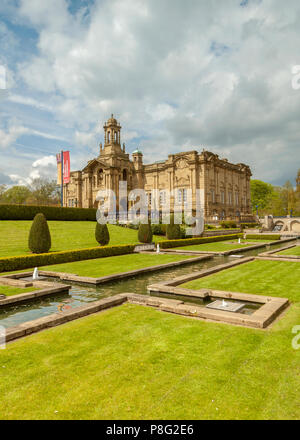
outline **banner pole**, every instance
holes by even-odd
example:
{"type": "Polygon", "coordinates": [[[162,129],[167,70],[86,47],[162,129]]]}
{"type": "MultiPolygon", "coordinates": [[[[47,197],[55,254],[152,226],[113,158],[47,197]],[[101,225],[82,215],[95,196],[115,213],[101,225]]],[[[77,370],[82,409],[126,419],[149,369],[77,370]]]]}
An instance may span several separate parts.
{"type": "Polygon", "coordinates": [[[63,151],[61,151],[61,207],[63,207],[63,151]]]}

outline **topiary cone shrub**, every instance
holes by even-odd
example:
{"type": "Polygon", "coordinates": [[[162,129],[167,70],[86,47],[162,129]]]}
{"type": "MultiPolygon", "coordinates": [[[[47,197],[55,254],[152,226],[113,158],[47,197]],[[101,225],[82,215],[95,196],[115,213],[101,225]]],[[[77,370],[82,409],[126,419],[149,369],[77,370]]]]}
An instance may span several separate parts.
{"type": "Polygon", "coordinates": [[[95,231],[95,238],[98,243],[103,246],[107,245],[109,243],[110,239],[109,232],[107,226],[107,224],[99,224],[97,221],[95,231]]]}
{"type": "Polygon", "coordinates": [[[32,253],[37,253],[35,254],[43,253],[47,253],[51,247],[51,237],[47,221],[43,213],[39,213],[35,215],[32,223],[29,235],[28,246],[32,253]]]}
{"type": "Polygon", "coordinates": [[[166,233],[167,239],[170,240],[180,239],[181,237],[181,232],[180,225],[178,224],[174,224],[174,214],[172,214],[170,218],[170,222],[167,226],[166,233]]]}
{"type": "Polygon", "coordinates": [[[151,243],[152,241],[152,233],[151,224],[149,223],[145,224],[140,224],[139,227],[138,234],[138,238],[139,242],[144,243],[151,243]]]}

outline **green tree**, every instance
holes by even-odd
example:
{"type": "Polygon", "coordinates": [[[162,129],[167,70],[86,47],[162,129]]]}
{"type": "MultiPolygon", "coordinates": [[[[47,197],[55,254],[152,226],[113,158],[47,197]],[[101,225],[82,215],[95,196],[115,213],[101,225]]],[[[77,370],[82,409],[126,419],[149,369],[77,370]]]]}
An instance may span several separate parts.
{"type": "Polygon", "coordinates": [[[60,193],[56,181],[43,178],[34,179],[30,186],[32,197],[35,203],[39,205],[46,204],[55,204],[59,202],[60,198],[60,193]]]}
{"type": "Polygon", "coordinates": [[[99,224],[97,221],[95,231],[95,238],[98,243],[103,246],[107,245],[109,242],[110,238],[108,228],[107,229],[107,224],[99,224]]]}
{"type": "Polygon", "coordinates": [[[47,221],[43,213],[38,213],[34,218],[31,227],[29,235],[28,244],[30,250],[34,253],[44,253],[48,252],[51,247],[51,237],[47,221]]]}
{"type": "Polygon", "coordinates": [[[256,206],[258,206],[259,210],[264,210],[269,207],[271,200],[272,202],[273,191],[273,187],[271,184],[264,182],[260,180],[254,180],[251,180],[250,184],[251,188],[251,196],[253,212],[256,212],[256,206]]]}
{"type": "Polygon", "coordinates": [[[2,194],[1,201],[2,203],[15,204],[24,204],[26,200],[31,194],[31,192],[29,188],[25,186],[18,185],[12,187],[8,189],[2,194]]]}
{"type": "Polygon", "coordinates": [[[0,187],[0,201],[1,201],[3,194],[6,192],[7,188],[5,184],[1,184],[0,187]]]}
{"type": "Polygon", "coordinates": [[[284,207],[285,210],[287,214],[290,214],[291,210],[294,212],[295,211],[296,203],[296,193],[290,181],[288,181],[283,185],[282,190],[282,196],[284,207]]]}
{"type": "Polygon", "coordinates": [[[167,224],[166,235],[169,240],[176,239],[180,239],[181,237],[181,232],[180,225],[174,223],[174,214],[172,214],[170,218],[170,221],[168,225],[167,224]]]}
{"type": "Polygon", "coordinates": [[[144,243],[151,243],[152,241],[152,230],[150,222],[149,222],[145,224],[141,223],[139,226],[138,234],[138,238],[139,242],[144,243]]]}

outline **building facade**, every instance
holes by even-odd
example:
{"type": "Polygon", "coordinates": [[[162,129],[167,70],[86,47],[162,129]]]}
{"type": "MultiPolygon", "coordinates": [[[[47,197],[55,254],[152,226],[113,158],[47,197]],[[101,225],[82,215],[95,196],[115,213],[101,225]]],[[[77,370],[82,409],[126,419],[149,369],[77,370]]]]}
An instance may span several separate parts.
{"type": "Polygon", "coordinates": [[[100,144],[98,157],[88,162],[86,166],[80,171],[71,172],[70,181],[64,188],[64,206],[72,206],[88,208],[99,206],[96,197],[99,190],[110,189],[114,191],[118,201],[119,181],[127,181],[128,192],[136,188],[144,189],[147,193],[149,205],[151,201],[151,190],[159,191],[160,206],[164,205],[167,191],[177,194],[171,200],[171,211],[175,197],[177,201],[184,203],[189,189],[192,196],[193,209],[195,209],[196,197],[196,189],[200,190],[201,202],[206,220],[237,219],[246,219],[251,217],[250,183],[251,169],[243,163],[233,164],[226,159],[220,159],[218,155],[204,150],[200,152],[195,150],[169,155],[166,161],[160,161],[150,164],[144,164],[142,151],[134,150],[131,158],[125,150],[125,144],[121,145],[121,126],[113,116],[104,125],[104,145],[100,144]]]}

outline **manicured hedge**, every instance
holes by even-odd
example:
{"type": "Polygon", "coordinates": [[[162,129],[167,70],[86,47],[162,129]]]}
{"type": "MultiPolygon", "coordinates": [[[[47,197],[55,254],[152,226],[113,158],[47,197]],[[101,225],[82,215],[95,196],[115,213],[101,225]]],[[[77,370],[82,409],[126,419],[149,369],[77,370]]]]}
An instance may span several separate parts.
{"type": "Polygon", "coordinates": [[[132,253],[136,245],[120,245],[118,246],[107,246],[65,251],[49,253],[27,255],[3,258],[0,258],[0,272],[11,271],[47,265],[64,263],[83,260],[120,255],[132,253]]]}
{"type": "Polygon", "coordinates": [[[232,221],[230,220],[228,221],[222,221],[221,220],[220,225],[222,228],[229,229],[236,228],[237,226],[237,225],[236,221],[232,221]]]}
{"type": "Polygon", "coordinates": [[[281,235],[279,234],[248,234],[247,232],[246,236],[248,239],[252,239],[273,240],[279,240],[281,239],[281,235]]]}
{"type": "Polygon", "coordinates": [[[214,242],[226,240],[235,239],[242,237],[242,234],[231,234],[229,235],[219,236],[207,237],[203,237],[186,239],[172,240],[167,240],[161,241],[159,242],[160,246],[160,248],[165,249],[169,248],[186,246],[214,242]]]}
{"type": "Polygon", "coordinates": [[[242,229],[247,228],[257,228],[262,226],[258,223],[240,223],[240,226],[242,229]]]}
{"type": "Polygon", "coordinates": [[[32,220],[36,214],[40,213],[44,214],[47,220],[79,221],[82,220],[96,221],[96,209],[92,208],[79,208],[57,207],[52,206],[24,205],[0,205],[0,220],[32,220]]]}

